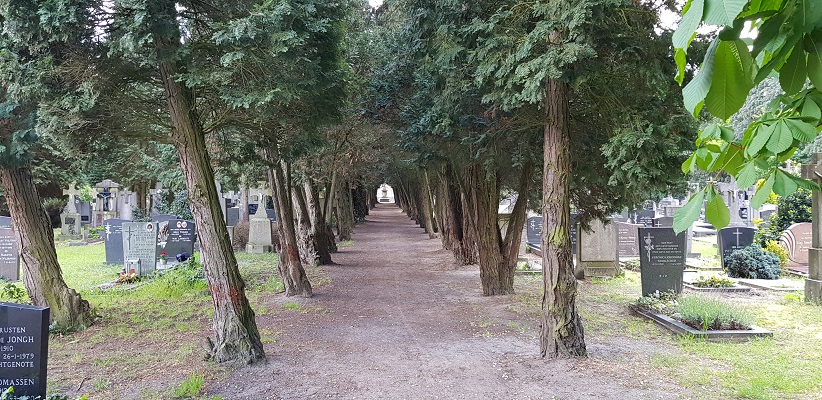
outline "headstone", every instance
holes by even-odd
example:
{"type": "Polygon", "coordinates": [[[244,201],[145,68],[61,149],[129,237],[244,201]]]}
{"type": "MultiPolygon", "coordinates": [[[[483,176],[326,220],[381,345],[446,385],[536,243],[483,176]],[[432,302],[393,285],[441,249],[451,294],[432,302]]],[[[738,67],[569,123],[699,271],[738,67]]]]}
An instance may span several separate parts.
{"type": "MultiPolygon", "coordinates": [[[[815,218],[822,215],[822,197],[818,191],[812,191],[812,199],[811,203],[813,219],[812,224],[812,246],[809,250],[808,255],[809,265],[808,276],[805,280],[805,300],[808,302],[822,304],[822,227],[820,224],[822,218],[815,218]]],[[[812,155],[810,164],[802,165],[802,178],[813,180],[816,184],[822,184],[822,153],[816,153],[812,155]]]]}
{"type": "Polygon", "coordinates": [[[12,228],[12,221],[11,217],[4,216],[0,216],[0,228],[12,228]]]}
{"type": "Polygon", "coordinates": [[[267,216],[270,221],[275,222],[277,221],[276,212],[276,210],[272,209],[265,209],[267,216]]]}
{"type": "Polygon", "coordinates": [[[236,226],[239,221],[240,217],[240,211],[239,207],[231,207],[226,209],[226,225],[230,227],[236,226]]]}
{"type": "Polygon", "coordinates": [[[125,222],[131,222],[123,219],[108,219],[103,222],[103,229],[102,236],[104,240],[106,257],[106,264],[124,264],[124,257],[123,237],[122,224],[125,222]]]}
{"type": "Polygon", "coordinates": [[[542,216],[536,216],[527,218],[526,227],[526,242],[531,248],[540,249],[541,247],[542,221],[542,216]]]}
{"type": "Polygon", "coordinates": [[[185,253],[190,257],[194,251],[194,247],[196,226],[193,221],[176,219],[163,222],[158,224],[157,245],[157,254],[161,254],[162,250],[166,252],[166,261],[174,261],[177,254],[185,253]]]}
{"type": "Polygon", "coordinates": [[[652,223],[652,227],[673,227],[673,217],[666,216],[662,217],[653,218],[652,223]]]}
{"type": "Polygon", "coordinates": [[[577,213],[571,213],[570,216],[571,223],[570,232],[571,236],[572,254],[577,254],[578,237],[577,220],[577,213]]]}
{"type": "Polygon", "coordinates": [[[584,276],[615,276],[619,270],[618,266],[617,245],[617,230],[613,223],[606,225],[600,221],[592,221],[590,231],[586,232],[583,230],[577,230],[577,256],[578,262],[577,267],[584,270],[584,276]]]}
{"type": "Polygon", "coordinates": [[[791,264],[800,266],[804,266],[808,265],[808,252],[812,245],[812,223],[806,222],[794,224],[787,228],[782,234],[780,238],[780,244],[787,250],[789,259],[791,264]]]}
{"type": "Polygon", "coordinates": [[[683,273],[685,268],[686,234],[683,232],[678,235],[675,234],[673,228],[667,227],[639,227],[640,264],[642,295],[646,296],[656,291],[663,292],[672,291],[677,294],[682,291],[683,273]]]}
{"type": "Polygon", "coordinates": [[[0,279],[4,279],[10,281],[18,281],[19,279],[20,259],[16,236],[13,228],[10,227],[6,228],[0,228],[0,279]]]}
{"type": "Polygon", "coordinates": [[[75,206],[80,216],[80,220],[81,224],[90,224],[92,221],[92,211],[91,204],[86,201],[82,201],[78,198],[75,198],[75,206]]]}
{"type": "Polygon", "coordinates": [[[614,222],[617,232],[617,249],[618,257],[622,258],[635,257],[639,257],[638,234],[638,228],[642,225],[619,222],[614,222]]]}
{"type": "Polygon", "coordinates": [[[123,252],[126,265],[136,265],[137,268],[127,266],[127,270],[133,268],[139,276],[145,276],[154,273],[157,257],[157,231],[155,222],[122,222],[123,246],[123,252]]]}
{"type": "Polygon", "coordinates": [[[176,215],[168,214],[155,214],[152,218],[152,220],[158,223],[166,222],[167,221],[179,219],[176,215]]]}
{"type": "Polygon", "coordinates": [[[81,218],[76,206],[76,200],[79,200],[80,191],[75,188],[76,183],[72,183],[67,190],[63,190],[63,194],[68,196],[67,204],[60,216],[61,220],[61,232],[59,238],[62,239],[77,239],[81,237],[81,218]]]}
{"type": "Polygon", "coordinates": [[[248,214],[249,215],[254,216],[252,215],[256,215],[259,205],[258,203],[254,203],[252,204],[248,204],[247,208],[248,214]]]}
{"type": "Polygon", "coordinates": [[[636,223],[640,224],[646,227],[653,227],[653,220],[656,216],[656,212],[653,210],[643,210],[638,213],[637,212],[636,223]]]}
{"type": "Polygon", "coordinates": [[[763,223],[768,223],[771,217],[771,216],[777,212],[776,210],[764,210],[760,212],[760,217],[763,221],[763,223]]]}
{"type": "Polygon", "coordinates": [[[718,251],[720,255],[722,265],[724,268],[726,260],[734,251],[748,246],[752,244],[756,230],[755,228],[745,227],[727,227],[720,230],[717,236],[718,251]]]}
{"type": "Polygon", "coordinates": [[[249,220],[249,237],[246,249],[247,253],[262,253],[271,252],[274,250],[272,236],[272,223],[268,218],[263,208],[258,208],[259,212],[255,213],[249,220]]]}
{"type": "Polygon", "coordinates": [[[49,308],[8,303],[0,303],[0,393],[14,386],[14,396],[34,398],[38,396],[46,398],[49,325],[49,308]]]}

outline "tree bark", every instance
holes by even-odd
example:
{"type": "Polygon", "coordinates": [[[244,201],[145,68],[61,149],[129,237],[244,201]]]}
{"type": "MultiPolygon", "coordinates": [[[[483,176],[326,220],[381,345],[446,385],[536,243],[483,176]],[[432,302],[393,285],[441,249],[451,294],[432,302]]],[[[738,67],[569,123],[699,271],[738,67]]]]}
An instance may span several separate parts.
{"type": "Polygon", "coordinates": [[[291,191],[291,195],[294,213],[297,241],[300,257],[302,262],[308,265],[316,266],[318,262],[317,252],[315,248],[315,244],[314,231],[312,227],[303,189],[299,190],[295,187],[291,191]]]}
{"type": "Polygon", "coordinates": [[[50,307],[50,322],[56,322],[60,327],[70,330],[83,330],[94,322],[88,302],[81,297],[75,290],[68,287],[63,279],[55,248],[54,235],[48,216],[42,206],[41,200],[34,185],[29,167],[0,168],[0,181],[9,210],[14,223],[17,246],[22,263],[23,278],[28,294],[34,305],[39,306],[50,307]]]}
{"type": "Polygon", "coordinates": [[[542,302],[542,327],[540,336],[541,352],[542,356],[551,358],[586,355],[583,327],[575,303],[577,288],[577,282],[574,275],[571,247],[571,238],[569,186],[569,178],[571,174],[570,147],[570,136],[568,125],[567,85],[555,79],[548,78],[546,85],[544,143],[544,159],[542,260],[544,268],[544,292],[542,302]]]}
{"type": "Polygon", "coordinates": [[[430,186],[430,182],[428,178],[427,171],[421,168],[420,173],[422,178],[420,194],[422,201],[423,221],[425,225],[426,232],[428,233],[429,239],[433,239],[437,237],[435,220],[433,216],[433,207],[430,186]]]}
{"type": "Polygon", "coordinates": [[[318,257],[317,261],[321,265],[333,264],[331,253],[336,252],[337,248],[333,234],[323,215],[316,187],[309,177],[303,182],[308,212],[310,218],[315,244],[315,248],[318,257]]]}
{"type": "Polygon", "coordinates": [[[339,184],[337,200],[337,219],[338,237],[339,241],[344,241],[351,240],[354,222],[354,217],[352,203],[352,198],[349,181],[343,179],[339,184]]]}
{"type": "MultiPolygon", "coordinates": [[[[268,156],[266,160],[270,163],[268,173],[270,185],[273,189],[274,195],[274,202],[279,220],[277,224],[280,238],[280,251],[278,259],[278,272],[284,285],[286,296],[300,295],[304,297],[311,297],[314,292],[303,267],[300,258],[295,229],[293,210],[290,198],[290,187],[286,179],[284,163],[277,156],[272,157],[268,156]]],[[[267,150],[265,154],[271,154],[267,150]]]]}
{"type": "MultiPolygon", "coordinates": [[[[212,342],[211,357],[217,362],[236,361],[250,363],[265,357],[254,315],[245,294],[245,285],[239,271],[222,213],[214,181],[214,176],[205,143],[205,135],[195,109],[192,92],[177,80],[178,65],[172,58],[159,58],[158,63],[160,77],[163,84],[172,125],[172,140],[178,152],[187,189],[192,213],[197,227],[203,257],[205,273],[212,297],[214,309],[213,326],[217,341],[212,342]]],[[[176,18],[175,3],[170,1],[157,4],[157,22],[154,26],[154,40],[159,54],[168,57],[177,53],[180,45],[180,36],[176,18]]]]}

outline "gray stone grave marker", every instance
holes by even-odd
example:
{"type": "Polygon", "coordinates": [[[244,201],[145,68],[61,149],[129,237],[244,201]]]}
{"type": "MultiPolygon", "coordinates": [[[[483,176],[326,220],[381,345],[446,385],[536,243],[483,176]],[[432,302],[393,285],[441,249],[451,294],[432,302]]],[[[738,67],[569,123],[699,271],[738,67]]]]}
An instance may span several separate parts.
{"type": "Polygon", "coordinates": [[[249,223],[249,237],[246,249],[247,253],[260,253],[271,252],[274,250],[272,236],[272,223],[267,216],[263,208],[258,208],[258,212],[251,217],[249,223]]]}
{"type": "Polygon", "coordinates": [[[683,271],[685,267],[686,239],[686,234],[683,232],[678,235],[675,234],[673,228],[665,227],[639,227],[640,264],[642,295],[646,296],[656,291],[663,292],[672,291],[679,294],[682,290],[683,278],[683,271]]]}
{"type": "Polygon", "coordinates": [[[154,272],[157,258],[157,244],[156,223],[152,222],[124,222],[122,226],[124,259],[127,265],[133,265],[137,262],[137,268],[134,268],[136,273],[140,276],[150,275],[154,272]]]}
{"type": "Polygon", "coordinates": [[[721,257],[722,266],[724,267],[726,259],[736,250],[752,245],[756,228],[744,227],[727,227],[719,230],[717,237],[718,251],[721,257]]]}
{"type": "Polygon", "coordinates": [[[277,221],[276,212],[276,210],[272,209],[265,209],[267,216],[270,221],[275,222],[277,221]]]}
{"type": "Polygon", "coordinates": [[[542,216],[536,216],[527,218],[526,227],[526,243],[531,247],[537,249],[541,248],[542,220],[542,216]]]}
{"type": "Polygon", "coordinates": [[[11,217],[4,216],[0,216],[0,228],[12,228],[12,221],[11,217]]]}
{"type": "Polygon", "coordinates": [[[20,397],[27,396],[31,398],[39,396],[46,397],[49,326],[49,308],[8,303],[0,303],[0,393],[14,386],[14,397],[20,397]]]}
{"type": "Polygon", "coordinates": [[[106,264],[124,264],[124,257],[123,237],[122,224],[125,222],[129,222],[131,221],[120,219],[108,219],[103,222],[103,229],[102,236],[104,240],[106,257],[106,264]]]}
{"type": "Polygon", "coordinates": [[[619,270],[618,266],[617,245],[617,230],[613,223],[606,225],[600,221],[592,221],[591,226],[591,231],[587,232],[580,230],[578,231],[577,246],[577,257],[578,263],[577,267],[584,269],[585,276],[615,276],[619,270]]]}
{"type": "Polygon", "coordinates": [[[92,221],[92,211],[91,204],[86,201],[82,201],[78,198],[75,198],[75,207],[79,213],[80,217],[81,224],[90,224],[92,221]]]}
{"type": "Polygon", "coordinates": [[[656,212],[653,210],[643,210],[638,212],[636,218],[636,223],[642,225],[646,227],[653,227],[653,220],[656,216],[656,212]]]}
{"type": "Polygon", "coordinates": [[[619,222],[614,222],[617,232],[617,252],[619,257],[639,257],[638,232],[638,228],[642,225],[619,222]]]}
{"type": "Polygon", "coordinates": [[[664,216],[662,217],[653,218],[652,221],[652,227],[672,227],[673,225],[673,219],[675,219],[671,216],[664,216]]]}
{"type": "Polygon", "coordinates": [[[190,257],[192,256],[194,249],[196,226],[193,221],[176,219],[163,222],[158,224],[157,245],[157,254],[161,254],[162,250],[166,252],[166,261],[174,261],[177,254],[185,253],[190,257]]]}
{"type": "Polygon", "coordinates": [[[812,245],[812,223],[806,222],[794,224],[784,231],[780,238],[780,244],[787,250],[791,266],[807,266],[809,261],[808,252],[812,245]]]}
{"type": "Polygon", "coordinates": [[[240,217],[240,207],[229,207],[226,211],[226,225],[230,227],[236,226],[239,221],[240,217]]]}
{"type": "Polygon", "coordinates": [[[0,228],[0,279],[3,279],[11,281],[19,281],[19,271],[20,259],[16,236],[13,228],[0,228]]]}

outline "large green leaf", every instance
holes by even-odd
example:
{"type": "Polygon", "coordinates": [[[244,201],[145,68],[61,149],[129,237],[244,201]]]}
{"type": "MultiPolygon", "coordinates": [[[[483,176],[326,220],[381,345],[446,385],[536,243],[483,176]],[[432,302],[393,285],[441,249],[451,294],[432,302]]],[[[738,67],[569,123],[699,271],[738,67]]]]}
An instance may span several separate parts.
{"type": "Polygon", "coordinates": [[[709,198],[706,205],[705,212],[706,220],[712,224],[717,229],[721,229],[727,226],[730,221],[730,212],[722,197],[715,193],[715,188],[712,193],[709,193],[709,198]]]}
{"type": "Polygon", "coordinates": [[[713,70],[714,58],[719,39],[714,39],[707,51],[702,64],[697,74],[682,90],[683,98],[686,109],[695,116],[697,116],[701,108],[703,102],[710,89],[713,70]]]}
{"type": "Polygon", "coordinates": [[[745,163],[743,167],[735,177],[737,183],[740,188],[747,188],[753,185],[757,180],[758,176],[757,172],[756,163],[752,160],[745,163]]]}
{"type": "Polygon", "coordinates": [[[786,61],[779,70],[779,77],[780,85],[787,95],[792,95],[798,92],[803,88],[807,74],[806,55],[802,48],[801,44],[797,44],[786,61]]]}
{"type": "Polygon", "coordinates": [[[705,98],[705,105],[713,115],[723,120],[729,118],[742,107],[750,90],[754,87],[752,70],[753,66],[753,60],[745,44],[742,40],[719,41],[714,59],[713,72],[710,89],[705,98]]]}
{"type": "MultiPolygon", "coordinates": [[[[790,130],[793,137],[802,142],[808,142],[813,141],[817,134],[816,127],[798,118],[785,118],[783,128],[786,128],[790,130]]],[[[815,105],[815,103],[811,101],[807,102],[815,105]]]]}
{"type": "Polygon", "coordinates": [[[771,152],[775,154],[781,153],[791,147],[793,140],[793,135],[790,129],[786,126],[784,122],[780,120],[773,125],[773,132],[766,145],[766,148],[771,152]]]}
{"type": "Polygon", "coordinates": [[[822,90],[822,42],[814,41],[804,47],[808,51],[807,66],[807,74],[810,79],[812,84],[818,89],[822,90]]]}
{"type": "Polygon", "coordinates": [[[753,209],[759,209],[768,199],[773,189],[774,183],[774,176],[772,173],[763,183],[761,186],[759,186],[755,194],[752,199],[751,205],[753,209]]]}
{"type": "Polygon", "coordinates": [[[795,27],[800,31],[809,32],[818,27],[822,27],[822,3],[818,0],[797,0],[797,6],[795,16],[795,27]]]}
{"type": "Polygon", "coordinates": [[[683,15],[679,25],[672,37],[672,41],[675,48],[680,49],[687,50],[694,36],[695,32],[702,20],[705,0],[689,0],[688,4],[685,5],[686,9],[683,15]]]}
{"type": "Polygon", "coordinates": [[[760,125],[755,129],[752,132],[750,141],[745,149],[746,155],[751,158],[758,154],[761,150],[768,142],[774,131],[774,127],[776,123],[769,125],[760,125]]]}
{"type": "Polygon", "coordinates": [[[707,24],[716,25],[725,25],[730,26],[743,9],[748,0],[707,0],[705,6],[705,15],[704,19],[707,24]]]}
{"type": "Polygon", "coordinates": [[[779,169],[775,171],[773,191],[777,194],[781,196],[786,196],[791,194],[795,192],[799,186],[797,182],[792,179],[792,176],[779,169]]]}
{"type": "Polygon", "coordinates": [[[677,234],[686,230],[696,221],[699,216],[705,198],[707,186],[692,196],[685,205],[675,212],[673,224],[673,228],[677,234]]]}

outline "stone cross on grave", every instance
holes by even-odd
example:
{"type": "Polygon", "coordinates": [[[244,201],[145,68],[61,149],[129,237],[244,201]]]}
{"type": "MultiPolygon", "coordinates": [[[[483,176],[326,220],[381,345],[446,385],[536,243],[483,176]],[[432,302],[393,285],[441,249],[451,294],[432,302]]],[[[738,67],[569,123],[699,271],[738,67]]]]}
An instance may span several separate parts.
{"type": "Polygon", "coordinates": [[[736,248],[739,248],[740,246],[739,241],[740,235],[743,235],[742,231],[741,233],[738,227],[733,234],[736,238],[736,248]]]}
{"type": "Polygon", "coordinates": [[[72,182],[69,186],[69,190],[63,190],[63,195],[67,195],[69,196],[67,205],[66,212],[70,214],[74,214],[78,212],[75,205],[75,198],[82,193],[76,189],[76,182],[72,182]]]}
{"type": "Polygon", "coordinates": [[[649,262],[651,261],[651,251],[655,249],[652,243],[653,236],[651,236],[649,232],[644,239],[643,237],[645,244],[644,249],[647,253],[647,257],[649,262]]]}
{"type": "MultiPolygon", "coordinates": [[[[812,191],[812,247],[808,250],[809,272],[808,277],[805,281],[805,295],[806,301],[815,303],[822,304],[822,197],[818,191],[812,191]]],[[[813,181],[818,184],[822,185],[822,153],[816,153],[812,155],[810,164],[802,165],[802,177],[813,181]]]]}

